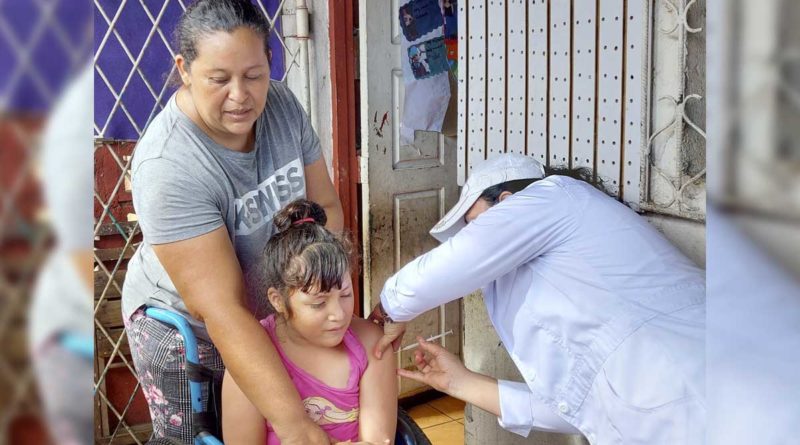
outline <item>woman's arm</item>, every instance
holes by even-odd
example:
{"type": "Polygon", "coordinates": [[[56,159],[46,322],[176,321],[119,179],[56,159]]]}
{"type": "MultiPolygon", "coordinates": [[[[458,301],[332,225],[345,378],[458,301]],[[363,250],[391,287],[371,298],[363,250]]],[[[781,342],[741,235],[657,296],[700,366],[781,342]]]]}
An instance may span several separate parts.
{"type": "Polygon", "coordinates": [[[510,197],[490,208],[452,237],[432,250],[406,264],[384,284],[380,297],[382,307],[395,322],[406,322],[431,309],[464,296],[508,273],[539,256],[557,247],[566,240],[576,228],[577,221],[572,214],[573,210],[570,196],[555,184],[545,183],[535,189],[529,188],[510,197]]]}
{"type": "Polygon", "coordinates": [[[266,434],[265,421],[262,415],[244,394],[228,372],[226,371],[224,376],[222,390],[222,418],[223,436],[227,443],[249,445],[262,445],[266,443],[266,434]]]}
{"type": "Polygon", "coordinates": [[[386,354],[380,359],[369,353],[382,334],[381,330],[375,325],[363,319],[354,317],[351,326],[367,352],[368,366],[360,382],[360,415],[359,420],[360,440],[366,442],[380,445],[393,443],[396,431],[398,396],[396,365],[396,358],[394,354],[386,354]]]}
{"type": "Polygon", "coordinates": [[[226,230],[223,226],[207,234],[181,241],[153,246],[155,253],[169,275],[191,314],[199,320],[204,321],[210,336],[222,356],[228,371],[241,390],[264,417],[269,420],[283,444],[310,444],[329,445],[329,438],[306,414],[297,392],[280,360],[274,347],[264,330],[245,305],[243,276],[226,230]]]}
{"type": "Polygon", "coordinates": [[[307,188],[307,198],[319,204],[326,211],[327,221],[326,227],[335,232],[341,232],[343,229],[343,224],[344,220],[342,207],[337,193],[329,176],[326,164],[323,157],[321,155],[319,159],[310,164],[305,166],[305,172],[307,188]]]}
{"type": "Polygon", "coordinates": [[[401,369],[396,370],[399,375],[428,385],[440,391],[478,407],[497,416],[500,424],[503,428],[520,435],[527,437],[532,429],[570,434],[580,434],[579,430],[557,415],[545,404],[536,398],[525,383],[503,381],[481,374],[473,372],[466,368],[456,356],[437,344],[418,338],[420,347],[415,353],[416,371],[401,369]]]}

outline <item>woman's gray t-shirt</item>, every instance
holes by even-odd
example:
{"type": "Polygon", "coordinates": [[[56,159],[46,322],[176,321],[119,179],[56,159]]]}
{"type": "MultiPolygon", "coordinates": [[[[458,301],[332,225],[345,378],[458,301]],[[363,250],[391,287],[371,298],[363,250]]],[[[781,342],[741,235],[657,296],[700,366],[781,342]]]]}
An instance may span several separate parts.
{"type": "Polygon", "coordinates": [[[163,110],[154,119],[137,145],[132,162],[132,190],[134,206],[143,235],[143,241],[129,263],[123,289],[122,304],[123,316],[127,319],[143,305],[170,309],[187,317],[199,337],[209,339],[204,325],[191,317],[168,275],[154,253],[152,245],[175,242],[206,234],[224,225],[228,232],[244,276],[248,304],[256,317],[263,318],[269,311],[261,264],[262,251],[274,231],[271,218],[290,201],[307,196],[304,167],[318,160],[321,155],[320,144],[307,115],[295,97],[285,84],[273,82],[270,87],[265,110],[256,122],[255,149],[247,153],[237,152],[223,147],[210,138],[179,109],[174,95],[163,110]]]}

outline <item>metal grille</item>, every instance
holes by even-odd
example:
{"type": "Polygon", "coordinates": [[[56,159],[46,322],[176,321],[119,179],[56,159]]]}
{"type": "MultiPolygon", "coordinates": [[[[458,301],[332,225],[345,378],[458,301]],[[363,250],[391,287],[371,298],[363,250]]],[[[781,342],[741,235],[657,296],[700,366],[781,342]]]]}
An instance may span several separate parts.
{"type": "Polygon", "coordinates": [[[50,232],[44,223],[35,218],[40,205],[39,188],[33,175],[33,161],[35,154],[33,140],[38,132],[38,119],[16,120],[4,119],[0,124],[0,200],[0,311],[0,374],[0,442],[11,441],[20,434],[17,427],[23,419],[36,419],[40,413],[39,404],[36,397],[34,376],[29,361],[25,328],[30,294],[39,267],[46,253],[50,232]]]}
{"type": "Polygon", "coordinates": [[[478,0],[459,4],[459,21],[466,32],[459,37],[459,87],[458,180],[461,185],[472,170],[486,159],[499,152],[522,152],[552,166],[585,167],[597,174],[609,192],[635,208],[693,219],[705,218],[705,132],[702,128],[704,117],[704,47],[702,27],[689,24],[704,19],[704,2],[696,0],[625,0],[525,1],[517,0],[495,1],[478,0]]]}
{"type": "Polygon", "coordinates": [[[796,1],[772,0],[755,4],[744,1],[734,1],[720,8],[715,39],[716,70],[714,78],[718,96],[731,97],[717,105],[727,112],[715,127],[719,136],[714,158],[719,160],[713,178],[715,183],[714,200],[743,213],[790,222],[800,220],[800,129],[797,124],[800,113],[800,34],[796,25],[800,12],[800,6],[796,1]]]}
{"type": "MultiPolygon", "coordinates": [[[[191,2],[187,0],[95,0],[95,123],[95,250],[96,404],[96,436],[98,443],[144,443],[151,432],[148,413],[134,371],[122,322],[120,295],[127,263],[141,240],[141,234],[133,210],[130,189],[130,166],[135,144],[151,120],[163,107],[173,91],[168,81],[174,72],[172,35],[179,16],[191,2]]],[[[287,35],[297,29],[295,13],[305,2],[290,0],[256,0],[257,4],[267,16],[273,30],[270,40],[273,79],[285,81],[295,90],[308,83],[307,52],[302,42],[307,36],[287,35]]],[[[309,110],[308,89],[300,90],[300,102],[309,110]]]]}
{"type": "MultiPolygon", "coordinates": [[[[168,0],[161,2],[138,0],[95,0],[95,37],[96,43],[94,60],[96,76],[95,103],[95,138],[136,140],[140,136],[148,123],[163,107],[173,91],[169,79],[175,74],[173,40],[173,32],[181,14],[191,0],[168,0]]],[[[271,0],[261,0],[257,2],[267,17],[273,30],[269,43],[273,54],[272,79],[284,80],[289,71],[285,69],[287,55],[289,65],[299,64],[296,53],[289,50],[282,36],[281,14],[285,1],[271,0]]]]}
{"type": "Polygon", "coordinates": [[[503,152],[525,153],[550,166],[583,167],[590,169],[605,181],[607,189],[614,195],[635,205],[639,202],[640,161],[642,132],[642,97],[647,78],[644,71],[648,5],[645,0],[577,0],[573,2],[552,0],[537,1],[517,0],[495,1],[478,0],[459,3],[459,28],[466,31],[459,37],[459,80],[458,183],[462,184],[473,169],[486,159],[503,152]]]}
{"type": "Polygon", "coordinates": [[[32,0],[23,2],[3,2],[0,17],[0,65],[0,110],[7,112],[46,113],[69,77],[85,63],[91,43],[91,30],[87,19],[91,16],[90,6],[82,2],[77,3],[64,0],[32,0]]]}
{"type": "Polygon", "coordinates": [[[3,346],[0,350],[0,443],[38,443],[45,440],[40,417],[41,411],[36,395],[34,375],[30,366],[26,333],[28,308],[33,285],[42,262],[48,253],[52,235],[42,211],[41,188],[35,174],[38,138],[47,113],[72,75],[86,63],[91,45],[90,6],[66,0],[33,0],[22,2],[3,2],[0,17],[0,137],[0,342],[3,346]]]}
{"type": "Polygon", "coordinates": [[[651,48],[649,72],[653,78],[649,86],[649,97],[647,143],[644,150],[644,162],[642,198],[642,209],[697,220],[705,219],[706,181],[706,134],[704,129],[705,47],[703,24],[705,17],[705,2],[696,0],[656,0],[652,15],[651,48]]]}

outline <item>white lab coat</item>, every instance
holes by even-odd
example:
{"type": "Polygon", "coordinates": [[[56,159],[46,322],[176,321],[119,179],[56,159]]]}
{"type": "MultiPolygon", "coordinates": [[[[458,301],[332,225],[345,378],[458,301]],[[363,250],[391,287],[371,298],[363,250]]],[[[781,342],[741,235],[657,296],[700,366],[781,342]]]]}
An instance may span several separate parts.
{"type": "Polygon", "coordinates": [[[435,307],[482,288],[488,314],[526,383],[500,382],[501,426],[526,437],[532,429],[584,434],[592,444],[702,444],[705,412],[704,386],[705,274],[635,212],[581,181],[554,175],[536,182],[486,211],[448,241],[406,265],[386,283],[380,298],[388,314],[398,321],[407,321],[435,307]]]}

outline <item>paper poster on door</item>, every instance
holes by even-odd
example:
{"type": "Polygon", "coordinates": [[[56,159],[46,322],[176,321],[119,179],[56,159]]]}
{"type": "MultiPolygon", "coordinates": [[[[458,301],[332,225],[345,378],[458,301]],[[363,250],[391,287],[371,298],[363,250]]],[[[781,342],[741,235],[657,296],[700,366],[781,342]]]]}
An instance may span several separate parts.
{"type": "MultiPolygon", "coordinates": [[[[409,0],[398,6],[398,18],[401,31],[402,65],[404,84],[404,92],[400,133],[400,145],[414,145],[414,132],[418,130],[440,132],[450,97],[449,71],[452,67],[446,39],[446,21],[443,0],[409,0]]],[[[446,5],[455,12],[455,0],[448,0],[446,5]]]]}
{"type": "Polygon", "coordinates": [[[399,8],[399,16],[401,28],[407,41],[414,41],[442,26],[443,24],[443,17],[438,0],[412,0],[399,8]]]}
{"type": "Polygon", "coordinates": [[[440,37],[416,45],[410,46],[408,50],[409,63],[411,64],[413,74],[416,79],[423,79],[446,72],[449,68],[447,57],[447,52],[444,38],[440,37]]]}

